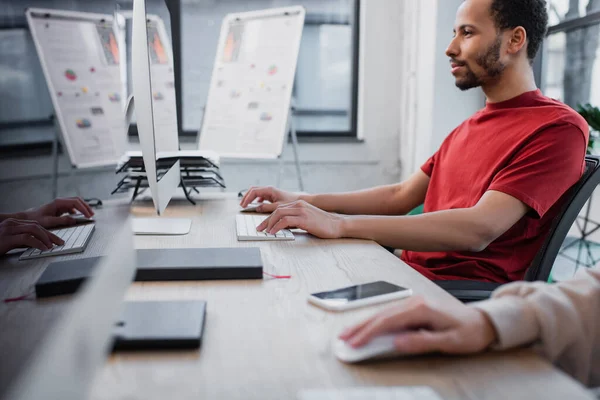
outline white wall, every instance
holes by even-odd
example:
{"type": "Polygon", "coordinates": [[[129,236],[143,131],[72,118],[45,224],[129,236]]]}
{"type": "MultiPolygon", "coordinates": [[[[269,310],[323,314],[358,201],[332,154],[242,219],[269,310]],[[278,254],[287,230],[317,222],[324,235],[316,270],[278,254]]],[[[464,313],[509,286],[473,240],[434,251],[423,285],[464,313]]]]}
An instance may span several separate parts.
{"type": "Polygon", "coordinates": [[[467,119],[477,111],[485,106],[485,96],[479,87],[465,92],[460,91],[455,85],[455,80],[450,71],[449,58],[444,54],[452,38],[456,12],[463,0],[438,0],[436,41],[435,80],[435,91],[433,111],[433,130],[431,142],[431,149],[435,151],[447,135],[462,122],[467,119]]]}
{"type": "Polygon", "coordinates": [[[402,92],[400,107],[401,122],[400,157],[402,169],[402,179],[406,179],[420,167],[439,147],[444,138],[458,125],[482,107],[486,100],[480,89],[473,89],[467,92],[462,92],[455,86],[445,51],[452,37],[452,32],[456,11],[463,0],[421,0],[417,2],[410,0],[403,0],[405,10],[403,35],[404,39],[403,54],[404,65],[400,88],[402,92]]]}
{"type": "Polygon", "coordinates": [[[416,2],[408,0],[404,0],[403,61],[402,78],[400,88],[402,92],[400,107],[401,124],[400,143],[400,160],[402,168],[401,178],[405,179],[414,173],[431,153],[430,147],[431,135],[433,127],[433,113],[435,45],[435,30],[437,15],[437,0],[423,0],[416,2]]]}

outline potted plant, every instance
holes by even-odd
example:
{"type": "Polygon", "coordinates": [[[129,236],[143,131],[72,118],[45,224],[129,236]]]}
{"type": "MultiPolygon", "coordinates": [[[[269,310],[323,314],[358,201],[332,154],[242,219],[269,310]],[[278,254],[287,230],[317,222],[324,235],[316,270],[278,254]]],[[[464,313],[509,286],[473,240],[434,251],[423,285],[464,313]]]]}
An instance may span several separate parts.
{"type": "Polygon", "coordinates": [[[592,154],[594,150],[594,145],[596,141],[600,136],[600,110],[598,107],[594,107],[588,103],[584,105],[579,104],[577,107],[577,112],[586,120],[590,127],[590,131],[587,154],[592,154]]]}

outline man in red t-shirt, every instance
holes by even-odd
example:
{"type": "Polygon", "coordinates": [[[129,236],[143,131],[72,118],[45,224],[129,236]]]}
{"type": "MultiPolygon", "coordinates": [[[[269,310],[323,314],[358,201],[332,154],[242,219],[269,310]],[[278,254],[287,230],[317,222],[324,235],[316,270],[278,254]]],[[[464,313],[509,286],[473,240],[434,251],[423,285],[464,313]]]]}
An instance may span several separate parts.
{"type": "Polygon", "coordinates": [[[552,220],[560,210],[565,192],[577,182],[583,172],[589,131],[585,120],[567,106],[543,96],[535,85],[532,62],[545,35],[548,17],[545,0],[465,0],[457,12],[453,38],[446,51],[457,87],[463,90],[481,87],[487,98],[486,106],[450,133],[436,153],[412,177],[401,183],[352,193],[315,195],[292,194],[273,188],[251,188],[240,203],[244,207],[257,198],[271,201],[259,211],[274,213],[256,229],[272,232],[288,227],[299,227],[321,238],[355,237],[374,240],[383,245],[403,250],[402,259],[425,276],[440,280],[467,279],[502,283],[521,279],[547,235],[552,220]],[[424,202],[424,213],[416,216],[404,216],[411,210],[424,202]]]}

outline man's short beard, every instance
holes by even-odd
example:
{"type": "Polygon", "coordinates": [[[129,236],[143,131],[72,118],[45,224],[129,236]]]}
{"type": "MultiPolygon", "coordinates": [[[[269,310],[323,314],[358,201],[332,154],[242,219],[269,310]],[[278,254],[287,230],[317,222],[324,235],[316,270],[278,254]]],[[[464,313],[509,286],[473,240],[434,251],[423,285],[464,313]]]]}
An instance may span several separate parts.
{"type": "Polygon", "coordinates": [[[464,91],[481,86],[499,77],[506,67],[500,60],[500,52],[502,43],[502,39],[500,35],[498,35],[496,42],[483,53],[477,57],[476,62],[484,71],[484,76],[476,76],[466,63],[464,66],[468,72],[463,79],[456,80],[456,85],[460,90],[464,91]]]}

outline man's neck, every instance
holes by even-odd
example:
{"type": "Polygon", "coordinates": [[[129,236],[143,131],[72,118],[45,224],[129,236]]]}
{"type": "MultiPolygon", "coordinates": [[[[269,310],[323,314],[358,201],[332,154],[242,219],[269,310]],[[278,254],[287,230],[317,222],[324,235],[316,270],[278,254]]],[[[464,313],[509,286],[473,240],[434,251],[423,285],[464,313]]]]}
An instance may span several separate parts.
{"type": "Polygon", "coordinates": [[[534,76],[533,71],[528,62],[526,65],[522,64],[509,67],[504,71],[500,79],[486,85],[481,86],[486,96],[489,103],[496,103],[508,100],[518,96],[526,92],[532,91],[537,89],[534,76]]]}

